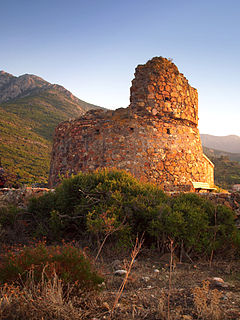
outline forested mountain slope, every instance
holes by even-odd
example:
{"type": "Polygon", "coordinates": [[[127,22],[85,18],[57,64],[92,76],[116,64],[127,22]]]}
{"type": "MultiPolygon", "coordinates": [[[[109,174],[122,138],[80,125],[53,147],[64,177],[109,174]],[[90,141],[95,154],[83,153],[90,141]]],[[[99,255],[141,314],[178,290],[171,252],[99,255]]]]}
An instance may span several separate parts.
{"type": "Polygon", "coordinates": [[[58,123],[71,118],[75,118],[83,114],[88,110],[99,107],[85,102],[72,95],[68,90],[61,86],[50,83],[34,75],[24,75],[19,77],[15,77],[1,70],[0,75],[0,158],[3,166],[7,174],[12,176],[10,180],[17,180],[22,183],[43,182],[47,181],[53,132],[58,123]]]}

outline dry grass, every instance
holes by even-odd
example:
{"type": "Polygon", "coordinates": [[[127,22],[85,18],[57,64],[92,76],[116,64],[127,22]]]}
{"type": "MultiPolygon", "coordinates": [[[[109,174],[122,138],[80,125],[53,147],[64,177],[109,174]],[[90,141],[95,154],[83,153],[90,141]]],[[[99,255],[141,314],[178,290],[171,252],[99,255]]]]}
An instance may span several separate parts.
{"type": "Polygon", "coordinates": [[[161,297],[159,298],[158,309],[158,314],[161,319],[166,319],[167,317],[168,301],[168,300],[164,291],[162,289],[161,291],[161,297]]]}
{"type": "Polygon", "coordinates": [[[42,319],[47,320],[53,320],[57,319],[66,320],[74,320],[87,319],[92,312],[91,308],[96,308],[97,300],[97,292],[87,292],[82,289],[78,282],[66,285],[61,279],[60,280],[55,272],[52,278],[47,278],[47,274],[43,272],[41,281],[37,283],[34,279],[34,272],[32,269],[28,274],[27,280],[23,283],[15,284],[5,284],[0,289],[0,319],[17,320],[17,319],[36,320],[42,319]]]}
{"type": "Polygon", "coordinates": [[[212,290],[209,289],[209,281],[203,281],[202,283],[202,287],[198,287],[194,288],[193,292],[194,298],[194,305],[198,315],[204,319],[214,320],[218,320],[223,319],[223,313],[220,307],[220,299],[222,295],[223,294],[216,289],[212,290]]]}
{"type": "MultiPolygon", "coordinates": [[[[103,265],[99,262],[104,269],[105,277],[105,287],[98,293],[82,291],[77,283],[66,285],[55,275],[48,279],[45,273],[39,283],[34,282],[34,275],[30,271],[27,280],[17,285],[4,284],[0,289],[0,319],[17,320],[21,319],[28,320],[69,320],[78,319],[85,320],[96,319],[101,320],[108,319],[111,313],[111,308],[114,304],[118,290],[123,281],[121,277],[114,276],[111,267],[113,259],[103,265]]],[[[203,280],[211,276],[212,269],[208,269],[208,262],[197,269],[180,269],[177,265],[173,273],[170,301],[170,310],[171,320],[190,320],[199,319],[203,320],[240,319],[239,295],[240,289],[240,281],[235,283],[234,291],[225,291],[211,290],[209,283],[203,280]]],[[[131,272],[120,298],[112,315],[112,320],[167,320],[168,314],[169,268],[161,268],[158,264],[158,256],[145,256],[142,252],[137,260],[133,265],[131,272]],[[160,269],[159,273],[154,272],[155,268],[160,269]]],[[[221,276],[221,274],[215,269],[214,275],[221,276]]],[[[124,264],[124,258],[119,260],[124,264]]]]}

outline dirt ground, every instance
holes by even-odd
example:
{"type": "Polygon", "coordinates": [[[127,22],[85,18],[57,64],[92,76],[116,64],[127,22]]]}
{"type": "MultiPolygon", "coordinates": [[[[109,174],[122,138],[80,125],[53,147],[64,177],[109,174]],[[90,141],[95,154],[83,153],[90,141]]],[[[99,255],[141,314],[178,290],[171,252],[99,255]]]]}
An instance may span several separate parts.
{"type": "Polygon", "coordinates": [[[41,317],[39,310],[49,305],[49,298],[47,294],[45,304],[40,303],[41,296],[36,295],[36,299],[30,305],[27,300],[28,314],[35,306],[38,313],[29,317],[14,317],[15,309],[19,310],[18,305],[13,308],[10,300],[11,317],[0,317],[2,319],[29,319],[40,320],[45,319],[76,320],[129,320],[133,319],[140,320],[144,319],[151,320],[192,320],[196,319],[203,320],[240,320],[240,260],[225,260],[215,259],[210,267],[207,261],[199,261],[179,263],[174,256],[173,269],[170,273],[169,261],[170,254],[161,255],[156,251],[143,248],[133,264],[120,298],[116,301],[119,290],[127,274],[117,275],[116,271],[127,271],[131,260],[131,254],[118,254],[118,250],[105,250],[96,263],[96,268],[102,275],[105,281],[100,286],[100,291],[96,292],[90,291],[72,292],[68,290],[69,298],[63,293],[63,302],[59,309],[58,292],[54,291],[53,304],[50,309],[54,315],[49,315],[47,310],[41,317]]]}
{"type": "MultiPolygon", "coordinates": [[[[229,319],[240,320],[240,261],[213,261],[212,266],[209,268],[209,263],[205,262],[187,263],[176,263],[171,275],[171,283],[169,291],[169,265],[167,259],[163,259],[158,256],[146,252],[140,254],[133,265],[132,269],[125,287],[121,296],[112,314],[112,319],[130,320],[131,319],[146,319],[150,320],[165,319],[187,320],[196,319],[229,319]],[[216,277],[221,278],[216,280],[212,279],[216,277]]],[[[88,312],[86,314],[86,319],[98,320],[105,319],[109,319],[109,315],[115,301],[118,289],[121,285],[125,275],[115,275],[116,270],[126,269],[128,261],[123,258],[113,257],[104,261],[100,259],[98,265],[101,269],[105,279],[100,295],[94,299],[92,296],[86,304],[90,304],[88,312]]]]}

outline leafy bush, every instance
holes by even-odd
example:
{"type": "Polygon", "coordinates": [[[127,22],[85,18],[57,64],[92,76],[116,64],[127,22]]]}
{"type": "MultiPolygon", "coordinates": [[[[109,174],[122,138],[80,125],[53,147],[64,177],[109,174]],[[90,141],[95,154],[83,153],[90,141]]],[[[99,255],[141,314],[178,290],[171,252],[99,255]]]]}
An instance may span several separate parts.
{"type": "Polygon", "coordinates": [[[29,212],[33,213],[36,217],[41,217],[48,216],[51,211],[56,207],[56,197],[55,192],[49,192],[44,194],[40,197],[34,197],[31,199],[30,199],[28,207],[29,212]]]}
{"type": "Polygon", "coordinates": [[[23,211],[23,210],[12,205],[11,205],[7,207],[0,207],[0,225],[3,227],[13,227],[15,224],[17,220],[18,215],[22,213],[23,211]]]}
{"type": "Polygon", "coordinates": [[[73,282],[78,281],[82,287],[92,288],[96,288],[103,280],[97,273],[90,261],[82,251],[71,244],[64,243],[60,246],[46,246],[46,242],[39,242],[30,246],[16,248],[5,253],[1,256],[0,275],[0,282],[3,283],[19,280],[19,275],[23,280],[27,275],[29,270],[33,270],[35,280],[38,281],[42,278],[43,269],[46,275],[53,276],[56,271],[57,276],[65,282],[73,282]]]}
{"type": "Polygon", "coordinates": [[[169,237],[174,240],[175,244],[179,246],[184,245],[185,250],[190,251],[193,247],[195,251],[200,252],[209,244],[210,239],[208,231],[209,222],[208,215],[214,207],[205,200],[194,194],[183,194],[175,198],[172,198],[168,205],[163,206],[159,212],[151,222],[149,226],[149,233],[155,237],[157,237],[158,243],[158,247],[163,246],[166,241],[169,237]]]}
{"type": "Polygon", "coordinates": [[[215,249],[219,249],[221,248],[228,247],[230,243],[233,246],[239,246],[240,242],[238,242],[238,239],[240,235],[240,233],[237,229],[234,220],[234,212],[229,208],[223,205],[217,205],[215,209],[216,222],[211,221],[211,226],[214,226],[216,230],[216,238],[213,245],[215,249]]]}
{"type": "Polygon", "coordinates": [[[107,229],[100,227],[107,224],[103,220],[107,213],[107,218],[114,221],[114,227],[117,228],[124,220],[126,221],[125,228],[121,228],[121,234],[129,233],[129,227],[135,233],[144,231],[148,222],[158,206],[164,201],[166,201],[167,197],[160,188],[151,184],[144,184],[139,182],[128,173],[123,171],[111,170],[103,170],[92,173],[81,173],[69,179],[65,179],[60,186],[56,188],[55,193],[49,193],[37,199],[31,199],[28,210],[34,214],[39,220],[37,221],[47,229],[49,235],[54,227],[56,233],[65,233],[73,224],[79,233],[95,230],[98,225],[98,236],[107,229]],[[53,227],[53,209],[55,214],[60,219],[53,227]]]}
{"type": "Polygon", "coordinates": [[[29,206],[29,211],[33,213],[37,218],[40,226],[44,226],[46,236],[55,238],[59,235],[65,234],[70,230],[73,237],[82,236],[91,233],[96,237],[98,244],[110,234],[118,241],[123,241],[126,245],[138,234],[145,233],[145,245],[157,245],[158,248],[166,249],[169,238],[173,239],[176,246],[184,248],[188,254],[193,253],[209,253],[214,250],[239,244],[239,233],[234,223],[234,213],[230,209],[223,206],[216,206],[211,202],[196,194],[182,194],[169,198],[158,186],[147,183],[141,183],[128,173],[116,170],[101,170],[91,173],[81,173],[69,179],[64,180],[54,193],[50,193],[32,201],[29,206]],[[77,230],[74,234],[72,230],[77,230]]]}
{"type": "Polygon", "coordinates": [[[25,221],[23,221],[24,211],[23,209],[18,208],[13,205],[9,205],[8,207],[0,207],[0,241],[3,242],[7,242],[8,244],[19,240],[23,235],[24,237],[25,221]]]}
{"type": "Polygon", "coordinates": [[[158,247],[162,247],[169,237],[174,240],[175,244],[178,247],[183,246],[187,253],[192,251],[198,253],[210,253],[211,250],[223,249],[228,247],[239,246],[240,242],[239,243],[240,234],[234,222],[234,212],[228,207],[220,205],[215,205],[211,202],[196,194],[191,193],[189,194],[181,194],[178,196],[171,199],[167,205],[163,206],[157,215],[152,220],[147,231],[158,240],[158,247]]]}
{"type": "Polygon", "coordinates": [[[175,227],[175,235],[173,231],[173,237],[179,244],[182,240],[187,251],[193,248],[197,251],[200,252],[209,245],[211,239],[209,236],[209,217],[213,214],[214,210],[214,205],[207,200],[202,198],[195,194],[183,194],[172,200],[172,211],[170,219],[172,215],[175,220],[173,221],[166,221],[167,226],[166,227],[170,234],[172,227],[175,227]]]}

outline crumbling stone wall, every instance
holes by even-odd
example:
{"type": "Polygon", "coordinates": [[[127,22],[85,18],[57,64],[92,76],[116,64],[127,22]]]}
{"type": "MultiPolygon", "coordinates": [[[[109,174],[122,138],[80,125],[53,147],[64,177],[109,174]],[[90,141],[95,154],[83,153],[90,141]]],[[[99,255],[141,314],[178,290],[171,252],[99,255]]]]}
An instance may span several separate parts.
{"type": "Polygon", "coordinates": [[[198,99],[197,90],[191,87],[186,79],[172,62],[159,56],[149,61],[144,65],[139,65],[136,69],[135,78],[132,82],[130,102],[130,106],[125,109],[120,108],[115,111],[92,110],[88,112],[81,118],[59,124],[55,131],[49,181],[50,187],[55,186],[59,181],[60,176],[67,176],[82,171],[91,171],[102,167],[125,169],[144,181],[149,181],[160,184],[165,190],[191,191],[192,186],[191,181],[197,181],[206,182],[213,186],[214,181],[213,174],[213,163],[203,154],[198,127],[198,99]]]}
{"type": "Polygon", "coordinates": [[[41,188],[23,187],[23,188],[16,189],[12,188],[4,188],[0,189],[0,208],[3,207],[10,205],[13,205],[26,209],[29,201],[32,197],[39,197],[48,192],[54,192],[54,190],[53,189],[41,188]]]}

